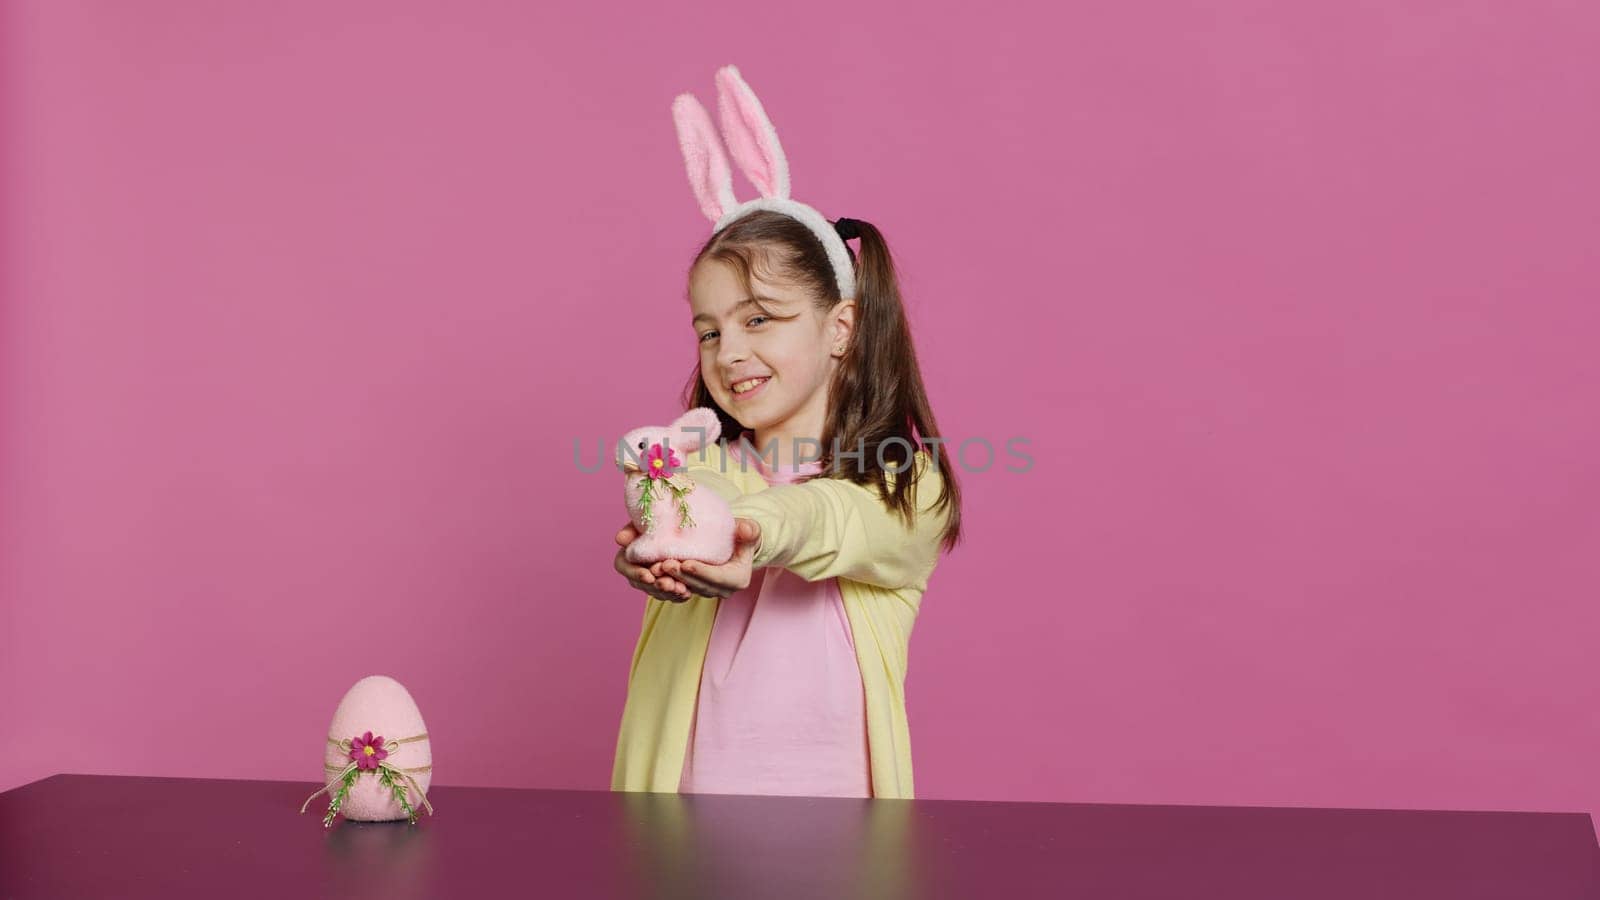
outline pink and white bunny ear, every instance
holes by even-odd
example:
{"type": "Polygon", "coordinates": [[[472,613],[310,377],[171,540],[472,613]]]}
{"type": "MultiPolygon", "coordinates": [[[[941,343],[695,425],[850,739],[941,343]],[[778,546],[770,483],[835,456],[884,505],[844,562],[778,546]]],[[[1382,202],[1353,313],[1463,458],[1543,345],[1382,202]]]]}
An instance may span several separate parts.
{"type": "Polygon", "coordinates": [[[715,410],[705,407],[697,407],[686,412],[671,424],[673,446],[689,453],[716,443],[720,436],[721,426],[715,410]]]}
{"type": "Polygon", "coordinates": [[[672,109],[680,145],[691,185],[703,213],[714,223],[737,205],[733,192],[731,168],[716,131],[706,110],[692,94],[684,93],[675,98],[672,109]]]}
{"type": "Polygon", "coordinates": [[[736,66],[730,64],[719,69],[716,76],[720,122],[730,155],[763,198],[790,198],[789,167],[775,130],[755,93],[742,78],[736,66]]]}
{"type": "Polygon", "coordinates": [[[726,154],[706,111],[691,93],[680,94],[673,103],[673,113],[690,181],[703,212],[713,221],[713,235],[754,210],[769,210],[796,218],[818,238],[830,259],[841,299],[855,299],[855,274],[848,250],[834,225],[813,207],[790,198],[790,169],[779,139],[762,105],[734,64],[721,67],[716,74],[722,135],[726,143],[726,154]],[[736,202],[733,193],[729,154],[761,195],[744,203],[736,202]]]}

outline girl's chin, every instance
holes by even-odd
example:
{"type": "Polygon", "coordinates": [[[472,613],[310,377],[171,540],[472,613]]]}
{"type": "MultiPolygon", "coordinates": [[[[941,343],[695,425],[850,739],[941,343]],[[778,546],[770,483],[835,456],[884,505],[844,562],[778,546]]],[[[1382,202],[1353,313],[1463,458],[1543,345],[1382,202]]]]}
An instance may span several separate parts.
{"type": "MultiPolygon", "coordinates": [[[[755,418],[747,415],[740,415],[734,414],[733,417],[743,431],[758,432],[769,425],[768,417],[755,418]]],[[[726,435],[731,442],[737,440],[738,434],[726,435]]]]}

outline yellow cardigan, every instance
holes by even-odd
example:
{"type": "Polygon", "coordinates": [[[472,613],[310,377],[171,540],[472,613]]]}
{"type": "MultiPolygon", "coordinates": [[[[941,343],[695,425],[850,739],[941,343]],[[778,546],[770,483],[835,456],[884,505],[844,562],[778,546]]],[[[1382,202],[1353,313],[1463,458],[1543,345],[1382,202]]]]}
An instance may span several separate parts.
{"type": "MultiPolygon", "coordinates": [[[[728,501],[735,516],[756,520],[762,530],[752,568],[782,567],[811,582],[836,576],[852,632],[864,687],[872,793],[877,798],[913,798],[912,764],[904,689],[910,635],[928,579],[936,564],[947,511],[934,509],[942,489],[942,477],[926,451],[916,452],[915,524],[911,529],[879,499],[874,488],[831,477],[769,487],[751,462],[742,468],[719,443],[691,454],[684,468],[700,488],[711,489],[728,501]]],[[[706,653],[719,599],[695,596],[680,604],[647,597],[644,617],[632,663],[614,763],[613,791],[677,792],[706,653]]]]}

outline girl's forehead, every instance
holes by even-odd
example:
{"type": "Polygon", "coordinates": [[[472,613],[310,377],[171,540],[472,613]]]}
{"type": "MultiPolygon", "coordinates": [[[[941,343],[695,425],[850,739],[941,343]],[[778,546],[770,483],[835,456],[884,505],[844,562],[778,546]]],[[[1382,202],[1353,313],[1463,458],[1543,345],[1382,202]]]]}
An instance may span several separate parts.
{"type": "Polygon", "coordinates": [[[722,263],[706,262],[697,266],[690,280],[689,291],[690,305],[695,316],[721,317],[731,315],[749,307],[754,299],[770,307],[786,308],[804,302],[804,291],[797,286],[765,281],[754,275],[749,286],[732,267],[722,263]],[[751,287],[755,288],[755,298],[751,294],[751,287]]]}
{"type": "MultiPolygon", "coordinates": [[[[741,295],[747,293],[746,287],[736,270],[730,265],[714,261],[705,261],[696,266],[691,275],[689,285],[691,302],[704,302],[709,303],[735,295],[741,295]]],[[[758,286],[762,283],[758,279],[753,279],[758,286]]]]}

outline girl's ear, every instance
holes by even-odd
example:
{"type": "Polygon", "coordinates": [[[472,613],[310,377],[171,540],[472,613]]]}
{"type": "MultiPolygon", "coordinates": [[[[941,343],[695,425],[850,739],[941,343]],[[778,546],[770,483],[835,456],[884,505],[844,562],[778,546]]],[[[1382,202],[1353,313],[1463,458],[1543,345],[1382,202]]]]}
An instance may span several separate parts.
{"type": "Polygon", "coordinates": [[[674,421],[671,427],[673,436],[672,440],[674,447],[687,453],[696,451],[703,447],[716,443],[720,435],[720,422],[714,410],[706,407],[699,407],[688,411],[674,421]]]}
{"type": "Polygon", "coordinates": [[[720,140],[706,110],[692,94],[684,93],[675,98],[672,109],[680,145],[691,185],[703,213],[714,223],[737,205],[733,192],[731,169],[720,140]]]}
{"type": "Polygon", "coordinates": [[[830,350],[831,355],[837,358],[842,356],[853,340],[855,328],[856,301],[849,300],[840,302],[835,309],[830,311],[830,328],[828,334],[831,341],[830,350]]]}
{"type": "Polygon", "coordinates": [[[756,95],[744,80],[735,66],[727,65],[720,69],[716,76],[720,122],[729,153],[763,198],[790,198],[789,167],[775,130],[756,95]]]}

